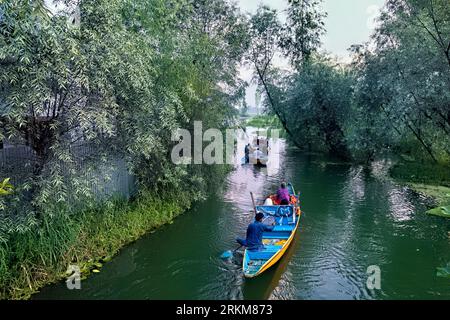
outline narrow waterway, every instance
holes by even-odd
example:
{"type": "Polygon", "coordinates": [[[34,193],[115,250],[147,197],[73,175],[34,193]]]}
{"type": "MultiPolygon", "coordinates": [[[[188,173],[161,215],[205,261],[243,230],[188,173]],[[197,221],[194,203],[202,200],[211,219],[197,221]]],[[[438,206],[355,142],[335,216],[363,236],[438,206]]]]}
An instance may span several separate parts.
{"type": "Polygon", "coordinates": [[[220,195],[212,196],[206,201],[197,205],[168,225],[124,248],[118,256],[104,266],[99,274],[94,274],[81,283],[81,290],[68,290],[64,282],[47,287],[33,297],[37,299],[450,299],[450,279],[436,277],[436,267],[445,266],[450,260],[449,220],[424,215],[427,200],[387,179],[383,162],[368,168],[346,164],[322,156],[306,155],[294,149],[286,148],[282,140],[278,142],[278,148],[273,148],[268,169],[256,168],[250,165],[241,165],[242,152],[245,141],[244,137],[238,144],[239,153],[236,157],[236,168],[229,176],[220,195]],[[222,252],[236,247],[234,238],[245,235],[246,226],[252,220],[250,190],[261,199],[276,188],[280,180],[290,181],[301,193],[303,213],[300,229],[290,249],[278,264],[257,279],[244,279],[241,270],[241,256],[237,255],[233,261],[222,261],[219,257],[222,252]],[[381,274],[381,290],[367,290],[367,268],[372,265],[380,266],[381,274]]]}

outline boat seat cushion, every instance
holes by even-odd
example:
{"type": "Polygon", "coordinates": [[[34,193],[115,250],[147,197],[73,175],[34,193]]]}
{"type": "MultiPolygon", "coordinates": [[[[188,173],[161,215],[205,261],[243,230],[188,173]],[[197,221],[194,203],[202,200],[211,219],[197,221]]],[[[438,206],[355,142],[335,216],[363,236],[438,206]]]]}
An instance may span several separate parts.
{"type": "Polygon", "coordinates": [[[291,232],[293,229],[294,231],[295,225],[278,225],[274,227],[273,231],[276,232],[291,232]]]}
{"type": "Polygon", "coordinates": [[[264,251],[270,251],[275,252],[281,249],[282,247],[283,246],[275,245],[265,245],[264,248],[265,248],[264,251]]]}
{"type": "Polygon", "coordinates": [[[248,257],[249,255],[250,260],[267,260],[271,258],[278,250],[282,248],[282,246],[265,246],[265,249],[260,251],[247,251],[248,257]]]}
{"type": "Polygon", "coordinates": [[[272,231],[268,232],[264,232],[263,235],[263,239],[280,239],[282,240],[287,239],[290,237],[291,233],[291,231],[272,231]]]}
{"type": "Polygon", "coordinates": [[[294,207],[291,205],[287,206],[283,206],[274,205],[270,206],[257,206],[256,209],[259,213],[260,212],[264,213],[266,217],[269,216],[274,216],[278,217],[281,216],[285,217],[292,216],[294,212],[294,207]]]}

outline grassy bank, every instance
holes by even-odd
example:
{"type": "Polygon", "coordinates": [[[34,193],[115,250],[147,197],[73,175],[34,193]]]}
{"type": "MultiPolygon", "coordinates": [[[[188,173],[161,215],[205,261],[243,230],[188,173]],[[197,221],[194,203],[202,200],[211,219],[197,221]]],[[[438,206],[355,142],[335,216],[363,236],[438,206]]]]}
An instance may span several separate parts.
{"type": "Polygon", "coordinates": [[[276,116],[268,115],[258,115],[251,118],[246,121],[246,126],[249,126],[257,128],[263,128],[268,131],[267,132],[267,136],[271,136],[271,130],[277,129],[280,130],[279,133],[279,137],[282,138],[286,138],[286,133],[281,123],[277,117],[276,116]]]}
{"type": "Polygon", "coordinates": [[[446,217],[450,217],[443,208],[448,208],[450,205],[450,166],[445,164],[438,164],[402,161],[396,164],[390,169],[390,173],[393,178],[398,181],[405,184],[410,188],[415,191],[435,200],[436,206],[426,213],[446,217]]]}
{"type": "Polygon", "coordinates": [[[257,128],[272,129],[279,129],[284,131],[284,130],[281,123],[278,118],[278,117],[270,115],[258,115],[252,117],[246,121],[246,125],[249,126],[257,128]]]}
{"type": "Polygon", "coordinates": [[[257,115],[247,120],[247,125],[250,126],[258,128],[282,128],[281,124],[279,120],[276,116],[264,115],[257,115]]]}
{"type": "Polygon", "coordinates": [[[447,187],[450,187],[450,164],[436,164],[429,162],[405,161],[398,161],[390,170],[391,175],[396,179],[401,181],[414,183],[416,184],[435,185],[439,185],[447,187]]]}
{"type": "Polygon", "coordinates": [[[445,186],[424,184],[412,183],[407,183],[408,187],[415,191],[435,200],[436,206],[425,213],[432,215],[448,218],[450,218],[450,188],[445,186]]]}
{"type": "Polygon", "coordinates": [[[27,233],[15,233],[7,244],[0,244],[0,299],[27,299],[40,288],[50,283],[63,279],[68,276],[65,273],[70,263],[80,266],[83,278],[93,271],[97,272],[100,267],[113,256],[125,245],[134,241],[150,231],[170,222],[191,205],[189,194],[167,195],[163,198],[157,197],[148,192],[144,192],[139,198],[131,202],[120,200],[111,201],[94,210],[85,212],[75,216],[68,215],[62,212],[52,217],[45,218],[40,225],[27,233]]]}

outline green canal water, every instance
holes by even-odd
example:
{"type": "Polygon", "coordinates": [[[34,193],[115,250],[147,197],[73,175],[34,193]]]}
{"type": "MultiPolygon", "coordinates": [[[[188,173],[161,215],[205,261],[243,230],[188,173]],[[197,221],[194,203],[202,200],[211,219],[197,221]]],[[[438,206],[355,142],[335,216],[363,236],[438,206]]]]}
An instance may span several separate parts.
{"type": "MultiPolygon", "coordinates": [[[[346,164],[322,156],[306,155],[293,149],[287,148],[279,141],[279,152],[273,152],[268,170],[240,164],[241,154],[237,154],[235,171],[230,174],[220,195],[211,196],[207,201],[200,203],[168,225],[126,247],[98,273],[81,282],[81,290],[68,290],[64,282],[44,288],[34,299],[450,299],[450,279],[436,277],[436,268],[445,266],[450,260],[449,220],[424,214],[428,200],[388,180],[386,176],[384,163],[376,163],[370,168],[346,164]],[[291,181],[301,194],[303,214],[299,231],[290,248],[281,261],[260,277],[246,280],[241,271],[242,256],[237,254],[233,261],[222,261],[219,257],[222,252],[236,247],[235,237],[244,236],[246,227],[253,217],[248,213],[251,208],[250,190],[262,200],[265,195],[276,189],[280,180],[291,181]],[[381,290],[367,290],[367,268],[372,265],[379,266],[381,271],[381,290]]],[[[238,148],[243,149],[242,140],[238,148]]]]}

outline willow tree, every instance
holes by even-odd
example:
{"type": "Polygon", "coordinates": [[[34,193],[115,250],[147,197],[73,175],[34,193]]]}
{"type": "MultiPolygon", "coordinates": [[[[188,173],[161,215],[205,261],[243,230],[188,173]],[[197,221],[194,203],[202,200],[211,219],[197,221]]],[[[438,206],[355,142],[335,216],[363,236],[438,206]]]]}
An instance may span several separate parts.
{"type": "Polygon", "coordinates": [[[303,64],[308,62],[312,55],[317,51],[321,44],[321,36],[325,33],[324,22],[326,15],[320,8],[322,0],[289,0],[288,3],[286,24],[283,27],[283,31],[280,43],[281,47],[290,59],[293,66],[299,71],[303,64]]]}
{"type": "Polygon", "coordinates": [[[26,187],[35,212],[52,211],[54,206],[64,204],[71,198],[82,199],[93,196],[84,177],[80,175],[80,160],[73,146],[79,143],[88,144],[94,152],[89,163],[90,171],[100,162],[106,163],[109,154],[117,154],[126,159],[130,168],[138,177],[142,187],[169,190],[192,189],[194,201],[207,191],[206,181],[214,175],[203,168],[182,168],[170,164],[171,132],[179,127],[188,128],[196,120],[204,121],[210,127],[224,126],[235,114],[233,105],[243,94],[243,83],[237,80],[237,69],[247,43],[245,20],[236,6],[223,0],[208,1],[162,0],[111,1],[101,0],[66,0],[63,11],[52,13],[33,2],[22,0],[13,0],[1,4],[0,53],[2,104],[0,123],[2,133],[13,141],[28,144],[36,156],[32,176],[26,187]],[[70,18],[75,11],[80,15],[79,24],[72,24],[70,18]]]}
{"type": "Polygon", "coordinates": [[[450,87],[450,70],[448,62],[448,51],[450,47],[450,31],[449,8],[445,1],[435,0],[406,0],[402,1],[388,1],[379,21],[380,25],[374,36],[376,46],[374,51],[367,50],[363,68],[364,72],[363,81],[370,81],[366,86],[371,86],[371,97],[361,92],[370,101],[381,100],[376,97],[384,97],[384,102],[378,106],[381,113],[391,125],[392,134],[401,137],[401,144],[417,153],[415,150],[422,150],[431,160],[436,162],[446,158],[450,155],[449,145],[450,127],[450,97],[448,88],[450,87]]]}
{"type": "Polygon", "coordinates": [[[163,96],[157,94],[154,83],[158,75],[151,62],[157,59],[158,55],[153,36],[130,27],[124,20],[124,10],[128,4],[121,1],[76,1],[81,18],[79,26],[69,23],[67,12],[53,13],[39,10],[32,2],[18,0],[3,3],[0,55],[2,72],[0,78],[2,90],[1,130],[13,142],[28,144],[36,156],[31,178],[23,187],[35,213],[55,212],[55,207],[73,200],[93,198],[91,183],[80,172],[80,155],[74,152],[74,146],[79,143],[88,144],[93,153],[89,162],[83,158],[84,171],[91,170],[112,153],[119,153],[131,160],[142,156],[147,157],[167,143],[161,133],[176,128],[175,106],[179,101],[169,93],[163,96]]]}
{"type": "Polygon", "coordinates": [[[249,32],[251,40],[249,50],[247,56],[247,60],[255,70],[256,80],[258,84],[263,90],[267,99],[269,107],[277,116],[293,142],[297,144],[295,137],[289,128],[286,117],[280,108],[279,103],[279,96],[278,88],[274,82],[281,77],[275,75],[278,73],[273,64],[274,59],[279,51],[279,45],[282,34],[282,26],[278,18],[277,11],[272,9],[267,6],[261,5],[256,12],[249,20],[249,32]]]}
{"type": "Polygon", "coordinates": [[[1,129],[11,140],[29,145],[36,157],[31,179],[27,186],[31,191],[31,200],[36,210],[41,212],[56,203],[67,201],[69,196],[84,196],[88,189],[81,187],[83,177],[78,177],[76,156],[72,151],[72,145],[81,140],[91,143],[100,151],[108,140],[117,137],[120,117],[130,105],[119,104],[119,98],[132,86],[140,86],[141,94],[149,96],[152,75],[152,69],[142,62],[142,57],[151,58],[153,49],[142,44],[145,40],[135,34],[126,32],[120,13],[120,1],[82,1],[78,3],[82,18],[80,26],[69,23],[67,15],[43,12],[31,2],[18,0],[2,3],[2,9],[5,13],[2,20],[0,57],[2,68],[0,79],[3,92],[3,103],[1,113],[1,129]],[[68,181],[68,176],[74,179],[68,181]]]}
{"type": "Polygon", "coordinates": [[[321,0],[290,0],[286,10],[287,18],[284,24],[279,23],[276,11],[264,6],[259,7],[256,13],[250,20],[250,30],[252,41],[249,58],[255,69],[259,84],[264,88],[270,110],[274,112],[280,120],[284,128],[295,145],[303,147],[300,142],[301,138],[295,128],[296,124],[288,110],[283,105],[290,77],[285,78],[282,72],[273,67],[272,63],[276,55],[283,53],[285,57],[290,59],[291,65],[296,72],[301,73],[304,66],[316,52],[320,45],[320,38],[324,31],[324,24],[323,20],[326,15],[320,9],[321,0]]]}
{"type": "MultiPolygon", "coordinates": [[[[127,11],[127,21],[143,32],[147,33],[153,37],[153,45],[160,54],[151,61],[156,73],[154,87],[158,97],[176,102],[167,112],[173,112],[175,124],[182,129],[193,130],[195,121],[201,121],[205,130],[209,128],[225,128],[238,113],[234,107],[243,98],[245,85],[238,77],[238,67],[249,42],[246,30],[246,20],[235,5],[224,0],[204,1],[158,1],[160,5],[159,19],[149,18],[149,12],[155,12],[155,6],[143,0],[135,2],[132,10],[127,11]]],[[[217,171],[222,169],[217,166],[175,166],[170,160],[171,136],[172,130],[161,130],[157,135],[167,142],[145,157],[140,157],[136,162],[142,183],[153,188],[173,192],[174,184],[181,189],[191,190],[193,199],[204,197],[208,190],[208,184],[218,177],[217,171]]],[[[159,126],[160,122],[156,121],[153,123],[159,126]]],[[[151,121],[150,117],[145,121],[151,121]]]]}

